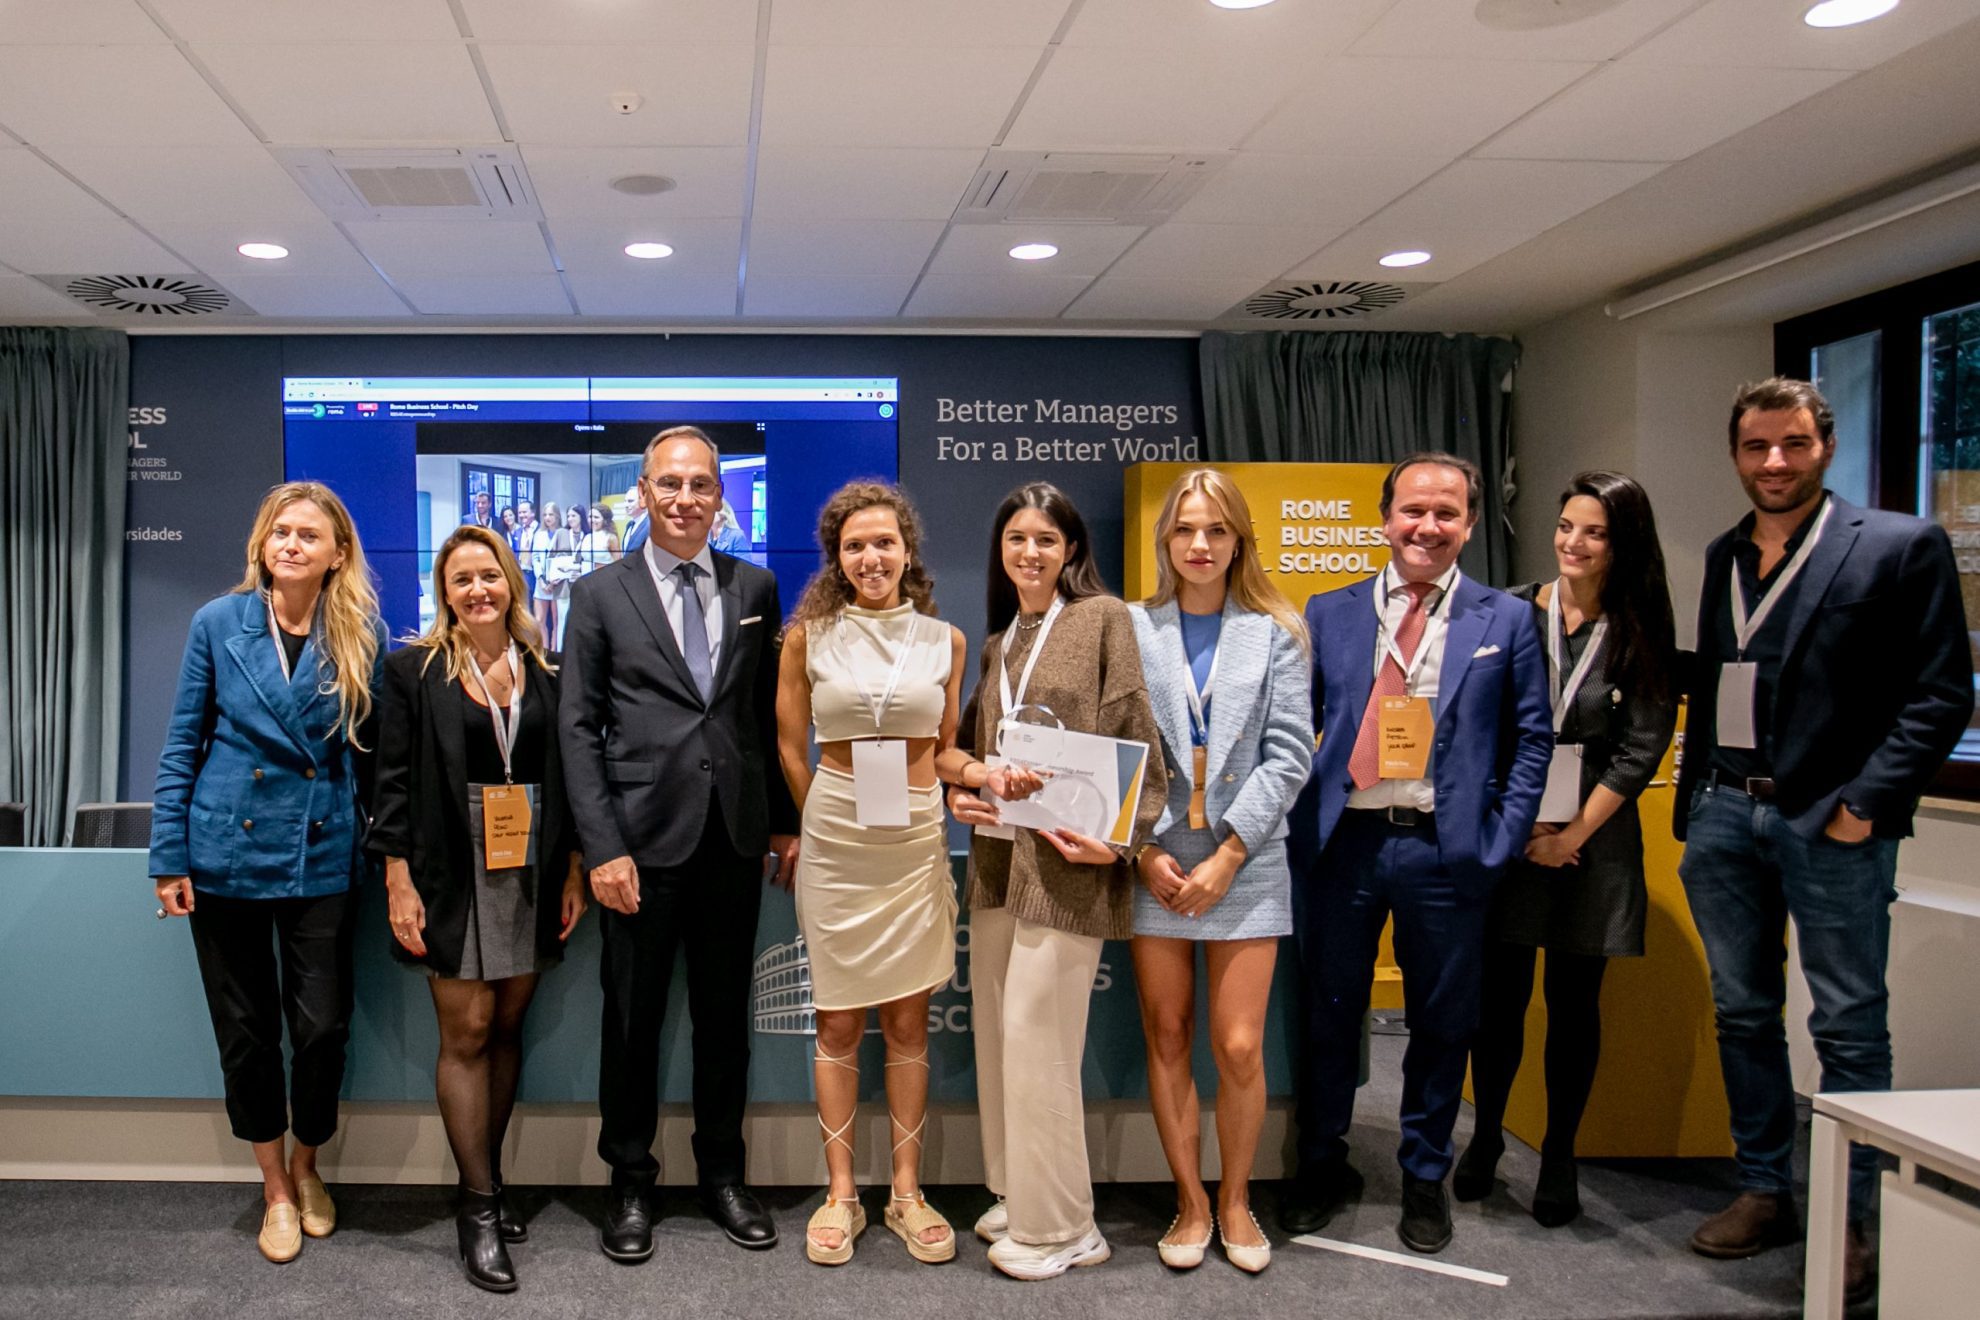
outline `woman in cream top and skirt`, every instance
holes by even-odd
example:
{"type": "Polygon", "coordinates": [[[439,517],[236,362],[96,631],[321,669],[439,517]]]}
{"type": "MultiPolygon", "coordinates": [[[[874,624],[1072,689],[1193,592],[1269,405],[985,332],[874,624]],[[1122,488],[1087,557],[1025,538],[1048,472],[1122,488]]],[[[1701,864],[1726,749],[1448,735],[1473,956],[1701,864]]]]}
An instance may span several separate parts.
{"type": "Polygon", "coordinates": [[[892,1186],[884,1220],[916,1259],[930,1263],[953,1259],[956,1243],[950,1224],[921,1197],[919,1174],[928,1087],[927,1018],[929,998],[954,972],[957,902],[949,870],[935,754],[954,742],[965,651],[962,632],[933,618],[932,583],[920,563],[920,522],[904,496],[893,486],[860,481],[841,488],[824,507],[818,533],[824,560],[787,624],[781,659],[777,709],[780,764],[804,816],[796,878],[797,912],[810,966],[816,1029],[814,1080],[830,1186],[807,1228],[807,1256],[820,1264],[845,1264],[866,1224],[853,1173],[859,1050],[869,1008],[877,1008],[886,1048],[885,1083],[893,1137],[892,1186]],[[807,756],[813,729],[820,754],[815,771],[807,756]]]}

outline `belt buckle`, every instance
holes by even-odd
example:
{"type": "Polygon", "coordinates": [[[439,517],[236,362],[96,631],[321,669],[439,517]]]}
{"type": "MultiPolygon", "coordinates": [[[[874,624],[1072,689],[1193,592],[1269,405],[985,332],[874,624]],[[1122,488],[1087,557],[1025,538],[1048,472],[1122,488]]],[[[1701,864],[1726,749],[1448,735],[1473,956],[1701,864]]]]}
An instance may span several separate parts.
{"type": "Polygon", "coordinates": [[[1387,822],[1393,826],[1405,828],[1415,828],[1421,825],[1423,813],[1418,809],[1407,806],[1391,805],[1383,809],[1387,822]]]}
{"type": "Polygon", "coordinates": [[[1775,796],[1775,781],[1770,777],[1746,777],[1743,782],[1744,790],[1748,796],[1760,801],[1769,801],[1775,796]]]}

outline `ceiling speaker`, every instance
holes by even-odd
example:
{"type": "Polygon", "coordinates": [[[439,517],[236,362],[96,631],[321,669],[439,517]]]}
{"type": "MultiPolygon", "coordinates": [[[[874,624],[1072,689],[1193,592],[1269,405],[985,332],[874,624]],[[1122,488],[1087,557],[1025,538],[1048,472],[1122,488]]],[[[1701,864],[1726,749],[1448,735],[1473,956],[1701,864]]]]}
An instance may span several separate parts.
{"type": "Polygon", "coordinates": [[[1263,290],[1245,300],[1241,308],[1247,316],[1281,320],[1349,320],[1363,318],[1388,309],[1402,302],[1409,292],[1399,285],[1370,281],[1318,281],[1289,284],[1263,290]]]}

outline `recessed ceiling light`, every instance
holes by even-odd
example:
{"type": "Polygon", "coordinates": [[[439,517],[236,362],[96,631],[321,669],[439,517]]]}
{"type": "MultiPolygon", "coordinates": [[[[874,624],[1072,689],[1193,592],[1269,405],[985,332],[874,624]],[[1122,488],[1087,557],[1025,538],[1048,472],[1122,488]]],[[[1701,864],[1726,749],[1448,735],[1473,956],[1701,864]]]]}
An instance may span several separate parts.
{"type": "Polygon", "coordinates": [[[1244,10],[1262,7],[1273,2],[1273,0],[1210,0],[1211,4],[1218,8],[1230,10],[1244,10]]]}
{"type": "Polygon", "coordinates": [[[1895,9],[1900,0],[1821,0],[1806,11],[1803,20],[1809,26],[1819,28],[1834,28],[1850,26],[1880,17],[1895,9]]]}
{"type": "Polygon", "coordinates": [[[625,246],[623,250],[630,257],[649,260],[670,257],[675,250],[669,245],[658,242],[634,242],[625,246]]]}
{"type": "Polygon", "coordinates": [[[1426,263],[1431,260],[1432,255],[1429,251],[1415,250],[1405,250],[1391,253],[1379,258],[1379,264],[1385,267],[1394,268],[1412,267],[1426,263]]]}
{"type": "Polygon", "coordinates": [[[1025,261],[1035,261],[1047,259],[1057,255],[1059,251],[1058,247],[1049,243],[1035,242],[1016,245],[1009,250],[1009,255],[1015,259],[1025,261]]]}
{"type": "Polygon", "coordinates": [[[255,259],[268,260],[279,260],[289,256],[289,249],[278,244],[261,242],[249,242],[238,245],[237,250],[243,256],[255,259]]]}

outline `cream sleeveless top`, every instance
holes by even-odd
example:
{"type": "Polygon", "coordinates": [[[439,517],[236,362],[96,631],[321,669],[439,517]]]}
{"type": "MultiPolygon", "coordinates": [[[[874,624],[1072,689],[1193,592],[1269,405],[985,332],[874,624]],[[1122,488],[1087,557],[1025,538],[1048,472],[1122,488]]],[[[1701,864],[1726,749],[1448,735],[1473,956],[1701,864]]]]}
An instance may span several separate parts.
{"type": "Polygon", "coordinates": [[[938,735],[953,656],[948,626],[936,618],[918,615],[910,602],[883,611],[848,605],[837,619],[814,625],[807,635],[807,673],[811,684],[813,721],[818,742],[868,738],[932,738],[938,735]],[[891,673],[905,646],[908,651],[900,679],[890,699],[881,705],[891,673]],[[873,710],[880,706],[877,729],[873,710]]]}

